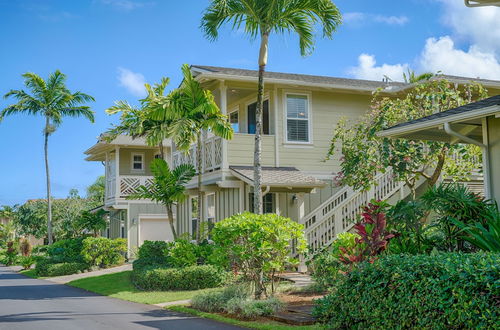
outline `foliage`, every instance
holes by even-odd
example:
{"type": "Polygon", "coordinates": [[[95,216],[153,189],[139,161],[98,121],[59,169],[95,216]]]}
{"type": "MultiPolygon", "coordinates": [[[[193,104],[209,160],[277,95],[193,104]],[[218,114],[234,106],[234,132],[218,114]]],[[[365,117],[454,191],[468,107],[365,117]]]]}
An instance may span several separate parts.
{"type": "Polygon", "coordinates": [[[262,293],[267,294],[264,282],[265,277],[270,279],[272,284],[271,289],[274,290],[274,275],[284,271],[286,267],[296,265],[298,261],[291,256],[290,242],[295,241],[296,254],[305,252],[306,246],[303,234],[303,226],[290,219],[273,214],[258,215],[246,212],[241,214],[234,215],[215,224],[212,234],[212,239],[214,240],[218,255],[222,257],[221,260],[229,260],[230,265],[255,284],[255,296],[259,299],[262,293]]]}
{"type": "Polygon", "coordinates": [[[127,250],[127,243],[126,239],[119,238],[115,239],[109,239],[102,237],[88,237],[83,240],[83,245],[82,254],[84,261],[93,266],[104,267],[102,268],[120,264],[124,262],[124,258],[123,256],[127,250]]]}
{"type": "Polygon", "coordinates": [[[312,260],[308,263],[308,267],[312,274],[314,281],[322,288],[327,288],[331,286],[339,274],[341,274],[344,268],[342,263],[339,258],[342,256],[342,252],[340,248],[347,250],[352,250],[356,245],[356,239],[359,239],[359,235],[353,233],[345,232],[337,235],[337,237],[329,248],[325,249],[314,256],[312,260]]]}
{"type": "Polygon", "coordinates": [[[23,270],[27,270],[29,269],[35,264],[36,260],[34,256],[29,255],[25,255],[20,258],[20,263],[23,268],[23,270]]]}
{"type": "Polygon", "coordinates": [[[244,319],[254,319],[260,316],[270,316],[283,309],[284,305],[277,297],[272,297],[264,300],[242,299],[231,299],[226,306],[226,311],[231,314],[241,315],[244,319]]]}
{"type": "Polygon", "coordinates": [[[196,265],[183,268],[146,268],[142,270],[133,272],[132,279],[135,285],[142,290],[194,290],[221,286],[227,282],[229,277],[228,273],[217,267],[210,265],[196,265]]]}
{"type": "Polygon", "coordinates": [[[48,206],[47,209],[47,230],[49,245],[53,242],[52,228],[51,201],[49,168],[48,155],[48,138],[62,123],[63,117],[83,117],[94,123],[94,116],[89,107],[83,104],[94,101],[93,97],[87,94],[80,92],[71,92],[66,86],[66,76],[57,69],[45,80],[38,75],[30,72],[23,74],[24,84],[28,91],[22,90],[11,90],[3,96],[7,98],[11,97],[17,100],[17,103],[8,106],[0,112],[0,122],[4,117],[17,114],[41,115],[45,120],[45,126],[43,131],[44,139],[45,162],[48,206]]]}
{"type": "Polygon", "coordinates": [[[18,249],[17,245],[15,241],[8,241],[6,245],[5,257],[4,261],[7,266],[14,264],[16,262],[18,255],[18,249]]]}
{"type": "Polygon", "coordinates": [[[435,222],[438,227],[445,235],[445,242],[446,248],[450,251],[469,251],[471,247],[464,244],[465,240],[462,234],[461,227],[457,226],[456,221],[458,221],[465,226],[477,223],[484,225],[487,218],[495,217],[498,212],[494,204],[488,203],[483,198],[472,192],[464,185],[457,184],[441,184],[428,190],[421,198],[427,207],[436,212],[437,216],[435,222]]]}
{"type": "Polygon", "coordinates": [[[233,284],[235,285],[230,285],[221,289],[203,293],[197,295],[192,298],[191,303],[192,306],[197,309],[208,312],[223,312],[227,310],[227,306],[229,301],[234,300],[246,299],[250,298],[251,294],[250,286],[245,284],[233,284]]]}
{"type": "Polygon", "coordinates": [[[418,200],[411,200],[407,201],[401,200],[387,210],[387,230],[395,235],[391,240],[388,248],[389,252],[395,254],[399,253],[418,254],[430,252],[435,245],[428,237],[430,227],[422,220],[427,216],[428,211],[423,203],[418,200]]]}
{"type": "Polygon", "coordinates": [[[198,245],[184,239],[179,239],[174,242],[170,244],[169,255],[169,261],[172,266],[180,268],[195,265],[198,263],[199,255],[199,250],[198,245]]]}
{"type": "Polygon", "coordinates": [[[379,138],[376,133],[402,122],[406,122],[470,103],[487,97],[486,90],[480,85],[475,83],[459,86],[444,79],[433,79],[420,82],[403,97],[397,98],[384,97],[381,93],[376,93],[372,101],[372,111],[362,118],[350,123],[345,120],[341,120],[334,130],[328,157],[340,153],[341,170],[337,177],[338,184],[351,186],[357,189],[369,189],[374,182],[377,173],[386,171],[391,168],[397,181],[404,182],[415,192],[417,182],[421,177],[425,178],[429,186],[433,186],[441,175],[456,180],[467,181],[472,169],[479,168],[481,156],[480,149],[475,145],[453,144],[431,141],[415,141],[402,139],[379,138]]]}
{"type": "Polygon", "coordinates": [[[162,159],[154,159],[151,163],[150,167],[154,176],[152,182],[147,186],[142,185],[137,188],[135,193],[131,194],[126,198],[131,199],[151,199],[152,201],[161,203],[166,207],[169,222],[174,238],[177,238],[176,230],[174,225],[173,206],[178,203],[184,201],[187,197],[185,193],[186,189],[185,184],[189,182],[195,174],[195,170],[193,166],[189,164],[182,164],[171,170],[170,169],[166,161],[162,159]]]}
{"type": "Polygon", "coordinates": [[[78,228],[85,231],[92,232],[94,237],[98,236],[100,231],[106,229],[107,224],[105,218],[106,211],[101,209],[95,212],[83,211],[80,215],[78,219],[76,220],[78,228]]]}
{"type": "Polygon", "coordinates": [[[169,250],[169,243],[162,241],[144,241],[144,243],[139,247],[137,256],[139,260],[147,260],[153,264],[159,264],[166,263],[168,258],[169,250]]]}
{"type": "Polygon", "coordinates": [[[96,207],[104,204],[105,194],[105,176],[101,175],[89,186],[87,187],[86,194],[86,198],[93,203],[96,207]]]}
{"type": "Polygon", "coordinates": [[[30,256],[32,251],[32,246],[29,240],[25,238],[24,238],[20,240],[19,245],[19,249],[22,256],[30,256]]]}
{"type": "Polygon", "coordinates": [[[18,206],[9,206],[5,205],[0,207],[0,219],[6,220],[6,223],[0,223],[0,248],[5,246],[6,242],[10,240],[14,240],[16,236],[16,229],[14,223],[17,211],[18,206]]]}
{"type": "Polygon", "coordinates": [[[82,254],[83,246],[83,242],[84,238],[77,238],[73,239],[69,239],[57,241],[53,244],[47,247],[47,254],[51,260],[56,263],[71,263],[75,262],[80,263],[84,262],[82,254]]]}
{"type": "Polygon", "coordinates": [[[89,268],[88,264],[84,263],[73,262],[53,263],[49,261],[45,260],[44,261],[40,261],[36,263],[36,268],[35,268],[37,276],[44,276],[48,277],[69,275],[85,271],[89,268]]]}
{"type": "Polygon", "coordinates": [[[372,262],[385,250],[390,239],[394,237],[394,235],[387,232],[386,227],[386,222],[385,213],[388,205],[384,202],[377,201],[373,201],[366,206],[365,206],[361,217],[361,221],[355,224],[354,228],[356,232],[360,237],[355,239],[356,243],[355,247],[338,247],[342,254],[339,258],[340,261],[348,265],[365,261],[372,262]]]}
{"type": "Polygon", "coordinates": [[[498,304],[499,291],[498,286],[498,275],[500,271],[500,254],[478,254],[444,253],[429,256],[423,255],[412,256],[404,255],[394,255],[381,257],[373,263],[362,263],[336,282],[331,294],[319,300],[313,314],[322,322],[327,324],[329,328],[362,329],[371,328],[390,329],[395,328],[402,329],[435,329],[496,328],[500,315],[498,304]]]}
{"type": "Polygon", "coordinates": [[[16,223],[18,227],[18,231],[20,235],[28,236],[32,235],[37,238],[41,238],[45,237],[47,233],[46,221],[47,204],[45,200],[31,200],[20,206],[17,213],[16,219],[16,223]]]}

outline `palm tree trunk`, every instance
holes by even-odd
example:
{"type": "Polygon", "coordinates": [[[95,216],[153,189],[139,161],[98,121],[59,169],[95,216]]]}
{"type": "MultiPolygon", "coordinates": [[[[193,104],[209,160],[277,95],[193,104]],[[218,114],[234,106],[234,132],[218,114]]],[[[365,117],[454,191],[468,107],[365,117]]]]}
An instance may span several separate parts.
{"type": "Polygon", "coordinates": [[[159,146],[158,144],[159,150],[159,152],[161,159],[165,160],[164,156],[163,141],[160,141],[159,146]]]}
{"type": "Polygon", "coordinates": [[[170,225],[170,227],[175,241],[177,239],[177,235],[174,224],[174,220],[172,206],[168,204],[167,209],[168,221],[170,225]]]}
{"type": "Polygon", "coordinates": [[[259,57],[258,87],[256,114],[255,146],[254,149],[254,199],[253,203],[254,207],[254,213],[258,214],[262,214],[262,191],[261,187],[262,183],[262,167],[261,163],[262,151],[262,122],[263,102],[264,80],[264,73],[267,62],[268,46],[268,34],[264,32],[261,36],[261,41],[259,57]]]}
{"type": "Polygon", "coordinates": [[[49,133],[50,127],[50,121],[48,115],[46,118],[46,124],[44,134],[44,153],[45,161],[46,179],[47,201],[47,225],[48,243],[50,246],[53,242],[52,225],[52,203],[51,199],[50,178],[49,166],[48,155],[48,139],[50,132],[49,133]]]}
{"type": "Polygon", "coordinates": [[[197,214],[198,212],[196,239],[199,243],[201,239],[202,221],[202,193],[201,189],[202,185],[202,171],[203,167],[202,160],[203,162],[202,155],[202,148],[201,131],[197,135],[197,148],[196,152],[197,164],[197,183],[198,193],[197,214]]]}

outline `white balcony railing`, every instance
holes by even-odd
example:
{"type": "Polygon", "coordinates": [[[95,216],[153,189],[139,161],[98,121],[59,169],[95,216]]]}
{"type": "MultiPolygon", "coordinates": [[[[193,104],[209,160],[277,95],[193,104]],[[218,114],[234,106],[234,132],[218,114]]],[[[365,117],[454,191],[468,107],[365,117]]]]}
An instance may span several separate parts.
{"type": "Polygon", "coordinates": [[[116,183],[116,177],[113,177],[106,180],[106,188],[105,193],[107,201],[120,198],[125,198],[129,196],[134,193],[139,186],[143,185],[147,187],[152,184],[153,180],[153,176],[118,176],[118,186],[116,183]]]}
{"type": "MultiPolygon", "coordinates": [[[[222,166],[223,155],[222,144],[222,138],[214,136],[207,139],[203,140],[202,147],[202,173],[210,172],[221,168],[222,166]]],[[[175,151],[172,155],[173,168],[181,164],[192,164],[197,170],[197,158],[196,160],[197,145],[193,143],[187,152],[181,151],[175,151]]]]}

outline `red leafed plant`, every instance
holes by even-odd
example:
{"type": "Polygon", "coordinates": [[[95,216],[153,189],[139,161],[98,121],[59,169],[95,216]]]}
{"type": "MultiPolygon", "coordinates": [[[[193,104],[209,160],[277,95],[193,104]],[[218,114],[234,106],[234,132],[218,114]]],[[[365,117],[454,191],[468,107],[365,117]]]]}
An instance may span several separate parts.
{"type": "Polygon", "coordinates": [[[377,256],[385,250],[390,239],[394,237],[394,235],[386,231],[386,222],[385,211],[388,205],[384,202],[378,201],[373,201],[364,207],[361,220],[353,226],[360,238],[356,238],[356,245],[351,248],[339,247],[342,254],[339,258],[341,262],[348,265],[365,261],[372,262],[376,259],[377,256]]]}

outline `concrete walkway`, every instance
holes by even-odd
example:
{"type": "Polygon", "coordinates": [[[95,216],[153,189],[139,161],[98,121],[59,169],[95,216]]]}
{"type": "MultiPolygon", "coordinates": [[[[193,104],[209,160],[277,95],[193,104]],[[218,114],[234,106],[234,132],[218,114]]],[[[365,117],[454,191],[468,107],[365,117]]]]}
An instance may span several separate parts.
{"type": "Polygon", "coordinates": [[[50,282],[45,280],[33,279],[14,272],[8,268],[0,266],[0,330],[22,330],[26,329],[49,330],[58,330],[77,329],[86,330],[117,329],[121,330],[152,329],[184,329],[188,330],[209,329],[242,329],[238,327],[184,314],[160,309],[155,306],[134,303],[95,294],[76,288],[50,282]]]}
{"type": "Polygon", "coordinates": [[[95,271],[84,273],[68,275],[56,277],[46,278],[46,280],[55,283],[61,284],[65,284],[74,280],[91,277],[114,273],[121,272],[129,270],[132,270],[132,264],[125,264],[120,266],[103,269],[95,271]]]}
{"type": "Polygon", "coordinates": [[[288,273],[284,273],[277,277],[293,282],[296,287],[300,288],[305,287],[314,283],[314,282],[310,275],[309,275],[302,273],[294,272],[292,272],[288,273]]]}

